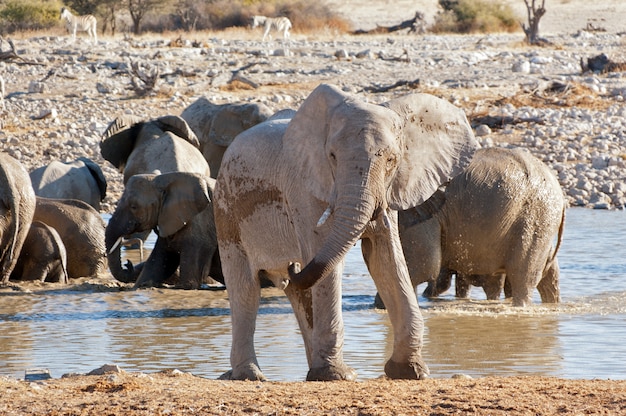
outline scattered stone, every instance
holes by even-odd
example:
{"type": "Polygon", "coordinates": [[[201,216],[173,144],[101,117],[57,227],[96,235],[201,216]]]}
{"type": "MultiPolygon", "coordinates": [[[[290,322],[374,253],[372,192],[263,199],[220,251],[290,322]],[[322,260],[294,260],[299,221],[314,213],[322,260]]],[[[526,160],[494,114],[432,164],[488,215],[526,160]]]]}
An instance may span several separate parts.
{"type": "Polygon", "coordinates": [[[111,373],[122,373],[123,371],[119,366],[110,364],[106,364],[98,368],[93,370],[86,374],[89,376],[99,375],[103,375],[111,373]]]}

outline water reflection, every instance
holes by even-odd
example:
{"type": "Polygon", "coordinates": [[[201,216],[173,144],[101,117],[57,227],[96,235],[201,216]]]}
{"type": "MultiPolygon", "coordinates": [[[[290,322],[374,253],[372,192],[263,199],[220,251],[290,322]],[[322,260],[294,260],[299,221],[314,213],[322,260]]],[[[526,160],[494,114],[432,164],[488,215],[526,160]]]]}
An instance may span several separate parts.
{"type": "MultiPolygon", "coordinates": [[[[626,329],[623,324],[626,313],[626,263],[623,259],[626,245],[622,237],[626,229],[623,212],[581,210],[569,210],[560,260],[562,275],[561,284],[563,303],[557,306],[538,305],[522,310],[512,308],[506,303],[485,301],[481,290],[472,290],[472,301],[454,299],[453,293],[445,293],[438,302],[419,298],[425,321],[424,357],[434,377],[448,377],[453,374],[464,373],[474,376],[536,374],[573,378],[626,378],[626,369],[619,365],[626,353],[626,329]]],[[[55,378],[70,372],[84,373],[105,363],[115,363],[128,370],[149,372],[175,368],[213,379],[229,369],[230,325],[228,294],[223,290],[184,291],[163,289],[122,290],[97,280],[88,280],[66,288],[47,284],[30,284],[30,293],[0,289],[0,375],[23,377],[26,368],[47,367],[55,378]]],[[[392,333],[386,312],[372,309],[375,289],[361,258],[359,247],[355,247],[347,257],[344,281],[345,361],[355,368],[361,380],[383,375],[384,363],[391,353],[392,333]]],[[[255,339],[260,365],[267,376],[274,380],[303,380],[308,372],[304,348],[297,324],[288,301],[280,290],[270,289],[263,292],[255,339]]],[[[125,254],[132,257],[137,254],[129,251],[125,254]]]]}

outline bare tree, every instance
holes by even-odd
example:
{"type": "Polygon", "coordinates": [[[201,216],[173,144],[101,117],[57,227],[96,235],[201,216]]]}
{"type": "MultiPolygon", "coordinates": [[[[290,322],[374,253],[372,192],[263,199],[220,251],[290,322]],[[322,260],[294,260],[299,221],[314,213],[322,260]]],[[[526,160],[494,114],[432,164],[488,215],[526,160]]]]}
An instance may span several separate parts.
{"type": "Polygon", "coordinates": [[[133,23],[133,32],[136,34],[140,34],[141,30],[141,20],[145,17],[147,13],[151,12],[168,3],[168,0],[127,0],[128,9],[132,19],[133,23]]]}
{"type": "Polygon", "coordinates": [[[526,36],[526,42],[530,44],[536,44],[544,41],[539,36],[539,26],[540,20],[546,12],[545,5],[545,0],[540,0],[541,4],[539,7],[539,0],[524,0],[527,9],[528,21],[528,27],[523,22],[521,25],[526,36]]]}

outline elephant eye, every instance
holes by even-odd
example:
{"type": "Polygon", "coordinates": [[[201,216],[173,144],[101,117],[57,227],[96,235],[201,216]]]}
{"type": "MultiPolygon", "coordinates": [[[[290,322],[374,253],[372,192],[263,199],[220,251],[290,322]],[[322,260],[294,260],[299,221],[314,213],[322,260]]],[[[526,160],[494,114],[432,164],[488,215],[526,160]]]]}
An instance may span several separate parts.
{"type": "Polygon", "coordinates": [[[334,161],[336,161],[336,156],[332,151],[330,154],[330,158],[334,161]]]}
{"type": "Polygon", "coordinates": [[[394,155],[387,157],[387,170],[391,170],[395,167],[397,163],[397,159],[395,155],[394,155]]]}

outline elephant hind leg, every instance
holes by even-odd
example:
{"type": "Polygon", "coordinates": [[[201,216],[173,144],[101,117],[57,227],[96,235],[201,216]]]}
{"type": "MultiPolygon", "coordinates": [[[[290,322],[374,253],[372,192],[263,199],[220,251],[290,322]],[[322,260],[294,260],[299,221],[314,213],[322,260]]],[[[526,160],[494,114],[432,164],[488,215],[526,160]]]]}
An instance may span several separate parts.
{"type": "Polygon", "coordinates": [[[556,257],[544,272],[542,279],[538,282],[537,288],[541,297],[542,303],[560,303],[559,274],[560,276],[559,265],[556,257]]]}

